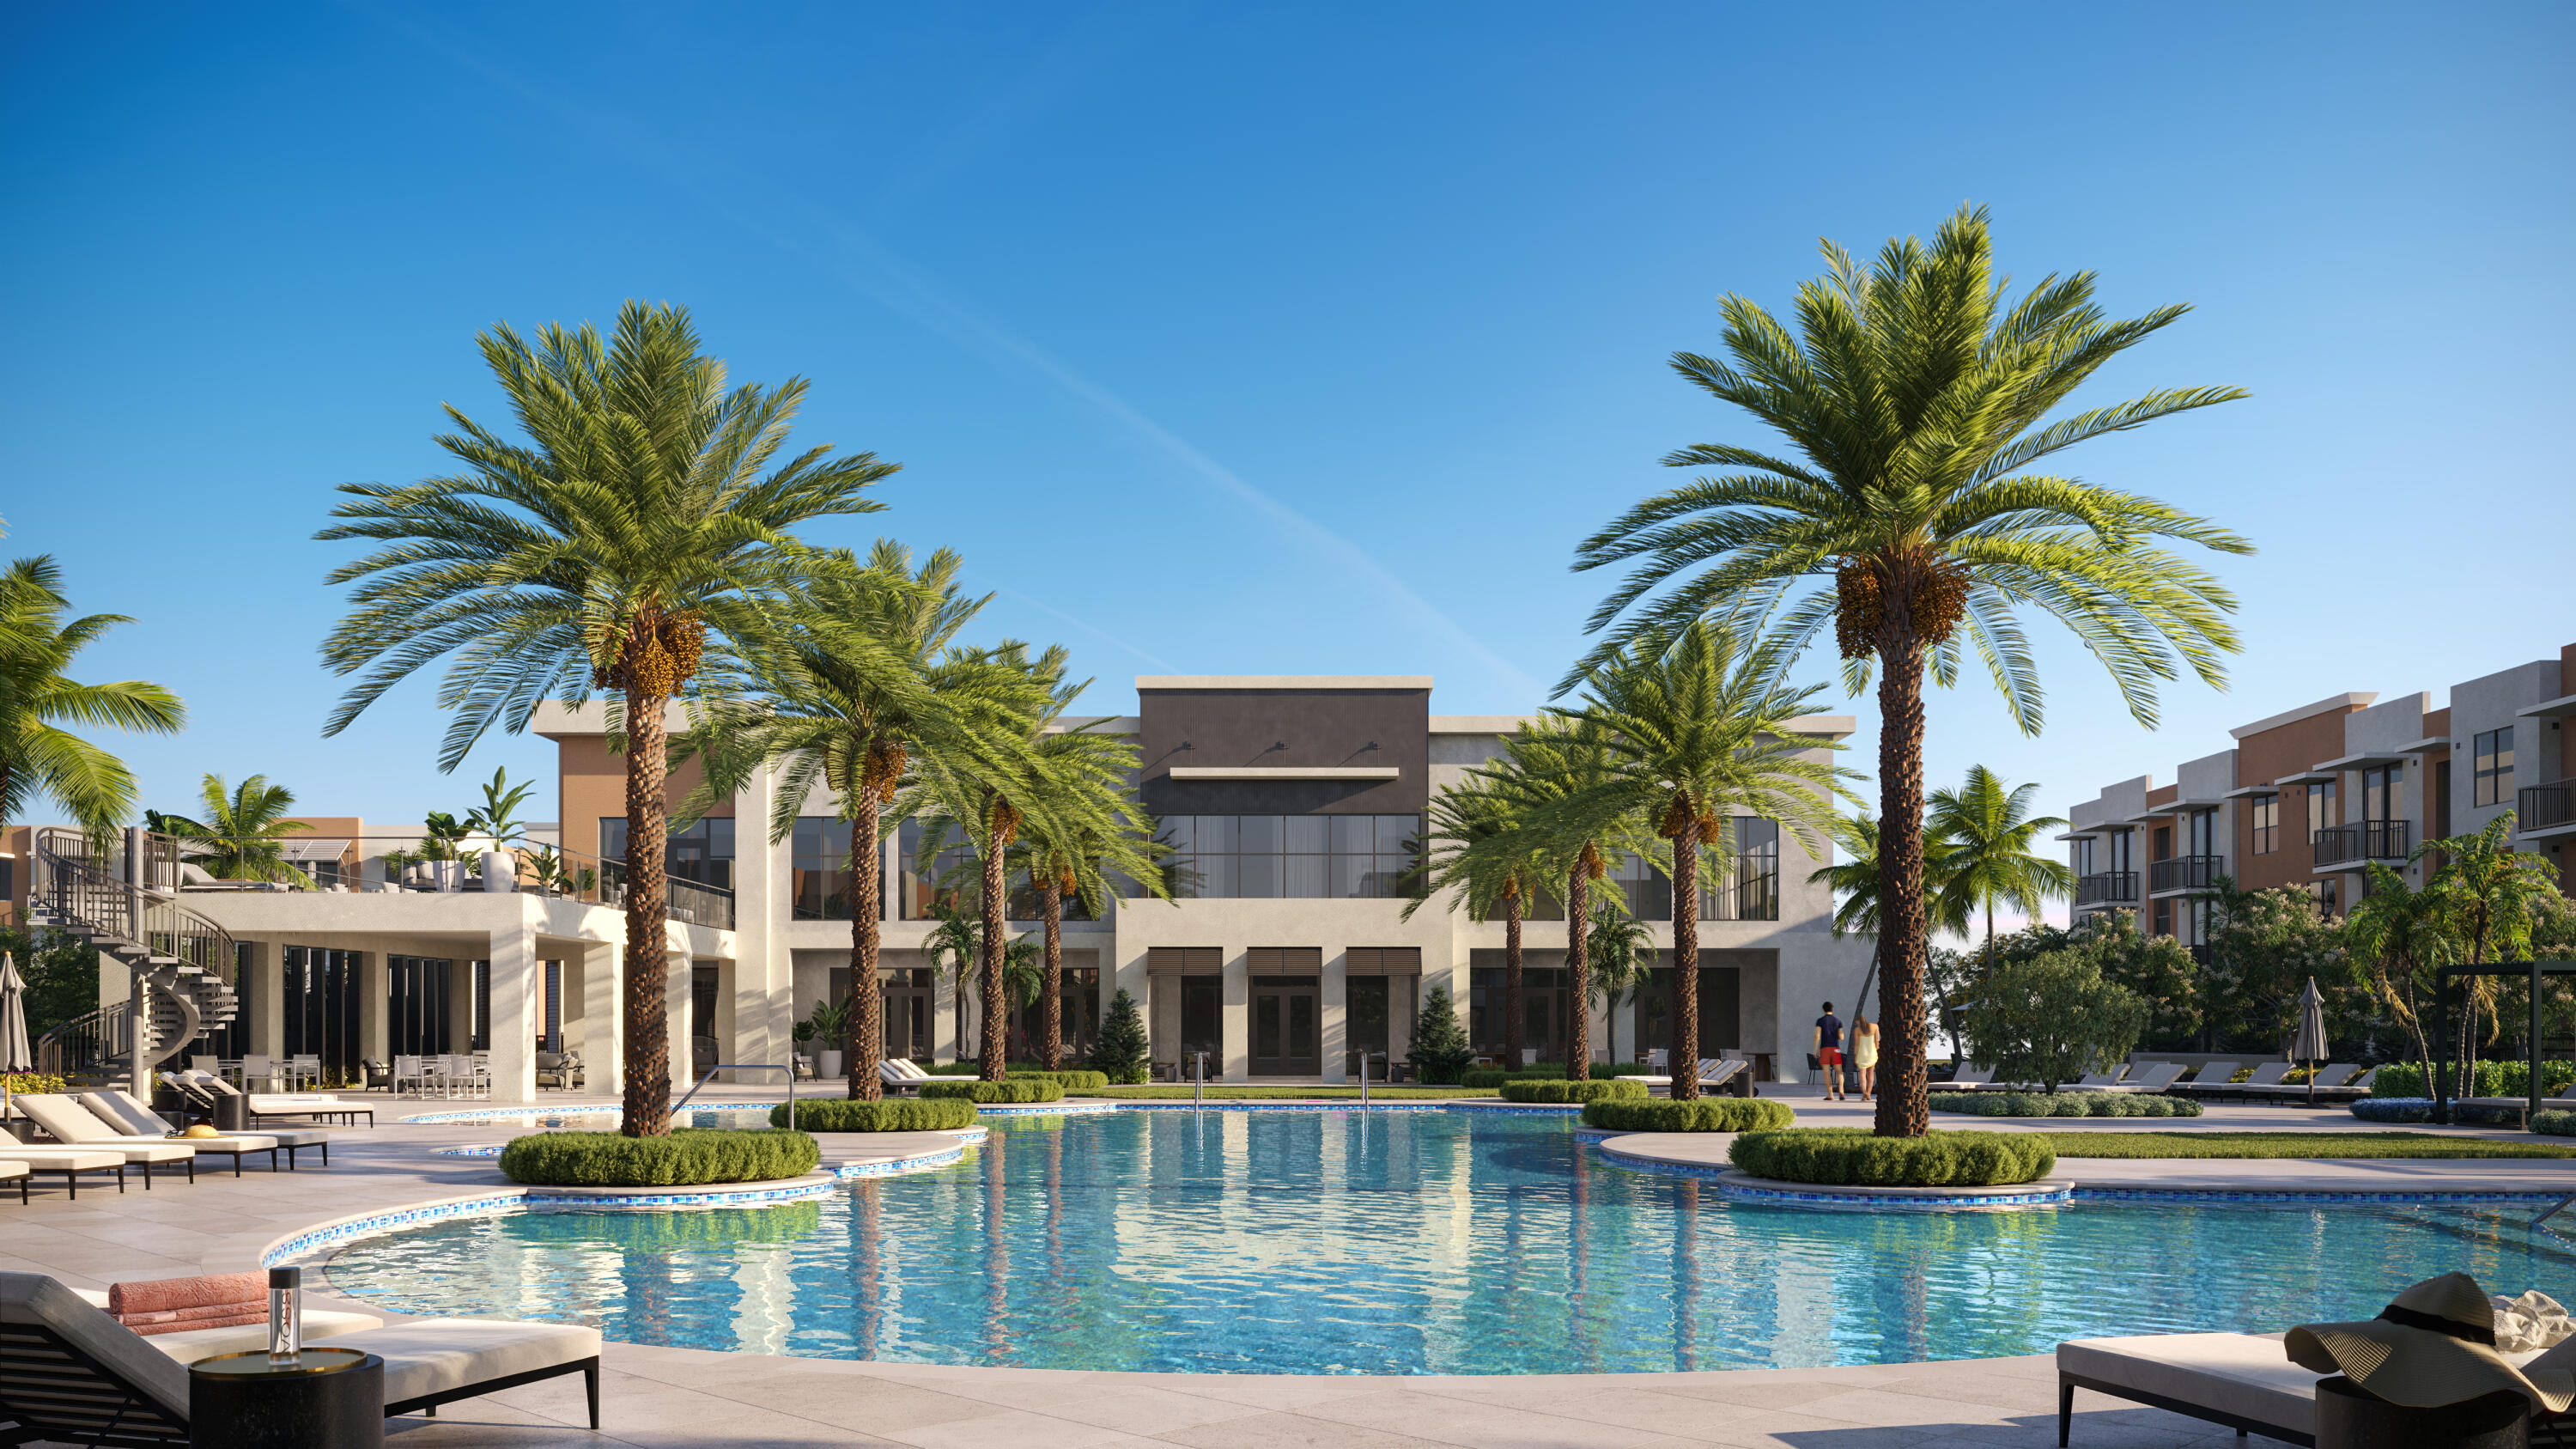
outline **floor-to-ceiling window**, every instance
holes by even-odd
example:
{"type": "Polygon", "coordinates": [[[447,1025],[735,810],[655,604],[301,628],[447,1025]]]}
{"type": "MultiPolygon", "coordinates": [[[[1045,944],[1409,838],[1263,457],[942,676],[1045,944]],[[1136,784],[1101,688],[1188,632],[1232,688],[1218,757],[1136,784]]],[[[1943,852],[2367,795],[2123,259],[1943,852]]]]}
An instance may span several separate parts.
{"type": "Polygon", "coordinates": [[[388,1049],[393,1055],[437,1055],[455,1052],[454,1040],[461,1034],[454,1029],[451,988],[454,964],[451,960],[390,955],[386,958],[389,995],[387,1021],[388,1049]]]}
{"type": "Polygon", "coordinates": [[[314,1055],[335,1078],[357,1073],[361,1054],[360,971],[358,953],[290,945],[281,949],[281,1007],[283,1056],[314,1055]]]}

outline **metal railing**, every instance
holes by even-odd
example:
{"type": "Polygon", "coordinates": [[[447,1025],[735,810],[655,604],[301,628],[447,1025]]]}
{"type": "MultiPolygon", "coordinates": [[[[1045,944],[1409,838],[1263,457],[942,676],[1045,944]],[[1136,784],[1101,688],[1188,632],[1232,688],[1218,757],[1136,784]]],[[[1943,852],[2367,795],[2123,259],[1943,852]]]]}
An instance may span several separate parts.
{"type": "Polygon", "coordinates": [[[2224,858],[2213,855],[2188,855],[2156,861],[2151,864],[2151,891],[2155,893],[2191,889],[2207,889],[2213,877],[2224,872],[2224,858]]]}
{"type": "Polygon", "coordinates": [[[2325,866],[2354,862],[2404,860],[2409,853],[2411,841],[2411,822],[2404,820],[2368,820],[2318,829],[2312,838],[2314,865],[2325,866]]]}
{"type": "Polygon", "coordinates": [[[2576,779],[2568,779],[2517,790],[2516,812],[2518,831],[2525,832],[2576,824],[2576,779]]]}
{"type": "Polygon", "coordinates": [[[2100,904],[2135,903],[2139,898],[2139,877],[2133,870],[2089,874],[2079,878],[2074,903],[2078,907],[2100,904]]]}

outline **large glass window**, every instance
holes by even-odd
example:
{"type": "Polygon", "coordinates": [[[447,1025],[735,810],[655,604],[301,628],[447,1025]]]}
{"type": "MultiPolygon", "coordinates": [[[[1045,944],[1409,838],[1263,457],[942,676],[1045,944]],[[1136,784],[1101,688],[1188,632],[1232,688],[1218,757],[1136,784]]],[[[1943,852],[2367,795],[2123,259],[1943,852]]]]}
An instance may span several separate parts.
{"type": "Polygon", "coordinates": [[[1171,847],[1174,894],[1184,898],[1395,898],[1404,895],[1421,827],[1418,815],[1202,815],[1165,817],[1161,822],[1161,838],[1171,847]]]}
{"type": "Polygon", "coordinates": [[[852,918],[849,878],[850,822],[826,816],[799,816],[792,834],[793,918],[813,920],[847,920],[852,918]]]}
{"type": "Polygon", "coordinates": [[[389,994],[387,1028],[389,1052],[399,1055],[433,1055],[454,1052],[457,1035],[473,1036],[471,1025],[452,1022],[451,975],[455,967],[451,960],[389,955],[386,959],[389,994]]]}
{"type": "Polygon", "coordinates": [[[2185,855],[2212,856],[2218,854],[2216,847],[2216,811],[2204,810],[2192,812],[2185,818],[2186,846],[2185,855]]]}
{"type": "Polygon", "coordinates": [[[1734,818],[1735,858],[1731,880],[1704,882],[1700,902],[1700,920],[1770,921],[1779,919],[1779,827],[1776,821],[1759,817],[1734,818]]]}
{"type": "Polygon", "coordinates": [[[2317,832],[2340,825],[2342,821],[2339,806],[2339,783],[2335,781],[2323,781],[2309,784],[2305,791],[2308,814],[2308,828],[2312,839],[2317,832]]]}
{"type": "Polygon", "coordinates": [[[358,1070],[360,1050],[360,968],[357,953],[289,945],[281,950],[282,1055],[290,1056],[308,1054],[317,1056],[326,1070],[341,1079],[358,1070]]]}
{"type": "MultiPolygon", "coordinates": [[[[896,838],[899,858],[898,913],[900,920],[932,920],[936,903],[970,900],[979,879],[975,872],[976,854],[953,827],[940,831],[944,846],[931,860],[921,858],[927,833],[920,821],[905,821],[896,838]]],[[[1035,922],[1043,919],[1043,900],[1024,869],[1012,872],[1006,886],[1005,913],[1008,920],[1035,922]]],[[[1067,895],[1060,905],[1060,919],[1070,923],[1095,919],[1078,895],[1067,895]]],[[[847,918],[845,907],[839,918],[847,918]]]]}
{"type": "Polygon", "coordinates": [[[2490,806],[2507,802],[2513,797],[2514,731],[2510,726],[2502,729],[2479,733],[2474,737],[2473,782],[2473,805],[2490,806]]]}
{"type": "Polygon", "coordinates": [[[2406,814],[2404,795],[2404,767],[2401,763],[2366,769],[2362,772],[2363,781],[2362,804],[2364,821],[2383,822],[2404,818],[2406,814]]]}
{"type": "Polygon", "coordinates": [[[2127,829],[2111,832],[2106,839],[2108,860],[2105,868],[2108,873],[2128,873],[2134,871],[2134,831],[2127,829]]]}
{"type": "Polygon", "coordinates": [[[2279,814],[2279,796],[2275,794],[2251,797],[2249,804],[2250,828],[2250,852],[2257,855],[2274,853],[2277,848],[2277,833],[2279,814]]]}
{"type": "MultiPolygon", "coordinates": [[[[727,890],[734,885],[735,821],[730,817],[707,817],[690,826],[669,832],[666,851],[666,870],[671,878],[727,890]]],[[[624,816],[600,818],[600,854],[605,860],[624,861],[627,855],[627,822],[624,816]]]]}

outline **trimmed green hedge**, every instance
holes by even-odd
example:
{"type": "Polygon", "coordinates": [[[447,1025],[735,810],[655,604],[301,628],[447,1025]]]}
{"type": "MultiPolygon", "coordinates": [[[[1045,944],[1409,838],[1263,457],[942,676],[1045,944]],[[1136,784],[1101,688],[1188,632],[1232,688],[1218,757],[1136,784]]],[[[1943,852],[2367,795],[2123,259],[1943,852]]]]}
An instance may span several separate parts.
{"type": "Polygon", "coordinates": [[[2576,1112],[2556,1109],[2545,1109],[2532,1115],[2528,1124],[2530,1131],[2547,1135],[2576,1136],[2576,1112]]]}
{"type": "Polygon", "coordinates": [[[1585,1103],[1614,1099],[1643,1099],[1648,1095],[1644,1083],[1614,1079],[1577,1081],[1558,1079],[1527,1079],[1501,1082],[1498,1087],[1503,1100],[1522,1103],[1585,1103]]]}
{"type": "Polygon", "coordinates": [[[1110,1083],[1106,1073],[1085,1069],[1069,1069],[1055,1072],[1035,1071],[1011,1071],[1008,1078],[1012,1081],[1050,1081],[1067,1091],[1089,1091],[1107,1087],[1110,1083]]]}
{"type": "Polygon", "coordinates": [[[2203,1105],[2193,1100],[2159,1095],[2104,1092],[2034,1093],[1994,1092],[1930,1093],[1931,1110],[1997,1117],[2092,1117],[2115,1118],[2164,1117],[2199,1117],[2203,1105]]]}
{"type": "MultiPolygon", "coordinates": [[[[796,1104],[795,1125],[801,1130],[819,1132],[882,1132],[951,1130],[975,1124],[978,1114],[972,1102],[946,1097],[923,1100],[895,1098],[872,1101],[837,1098],[801,1100],[796,1104]]],[[[773,1128],[788,1126],[788,1105],[781,1103],[768,1114],[773,1128]]]]}
{"type": "Polygon", "coordinates": [[[614,1132],[550,1132],[518,1137],[505,1146],[499,1162],[504,1175],[521,1184],[557,1186],[662,1186],[771,1181],[798,1177],[814,1171],[821,1157],[818,1143],[803,1131],[709,1129],[679,1129],[664,1137],[630,1138],[614,1132]]]}
{"type": "Polygon", "coordinates": [[[1064,1096],[1065,1088],[1054,1081],[1012,1080],[997,1083],[980,1081],[928,1082],[921,1087],[919,1095],[924,1100],[955,1099],[981,1104],[1023,1104],[1056,1102],[1064,1096]]]}
{"type": "MultiPolygon", "coordinates": [[[[2481,1060],[2475,1064],[2472,1078],[2474,1090],[2465,1095],[2496,1097],[2528,1097],[2529,1062],[2522,1060],[2481,1060]]],[[[2372,1081],[2371,1096],[2379,1098],[2430,1098],[2421,1063],[2400,1061],[2380,1064],[2372,1081]]],[[[2571,1085],[2576,1085],[2576,1062],[2561,1060],[2542,1061],[2543,1097],[2566,1095],[2571,1085]]]]}
{"type": "Polygon", "coordinates": [[[1665,1099],[1612,1099],[1595,1101],[1586,1106],[1582,1119],[1589,1127],[1628,1132],[1738,1132],[1789,1127],[1795,1115],[1787,1103],[1767,1098],[1705,1097],[1681,1101],[1665,1099]]]}
{"type": "Polygon", "coordinates": [[[1729,1160],[1740,1170],[1758,1178],[1824,1185],[1901,1186],[1991,1186],[2024,1183],[2044,1177],[2056,1165],[2053,1146],[2046,1134],[1939,1130],[1921,1138],[1882,1138],[1860,1128],[1796,1128],[1745,1133],[1730,1143],[1729,1160]]]}

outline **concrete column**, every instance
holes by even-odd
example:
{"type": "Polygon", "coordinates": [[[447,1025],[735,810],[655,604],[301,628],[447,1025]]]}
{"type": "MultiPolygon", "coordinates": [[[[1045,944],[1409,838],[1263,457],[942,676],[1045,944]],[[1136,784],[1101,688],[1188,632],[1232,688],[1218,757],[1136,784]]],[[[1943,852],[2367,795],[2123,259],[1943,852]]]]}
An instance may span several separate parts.
{"type": "Polygon", "coordinates": [[[487,950],[491,976],[488,1062],[492,1076],[492,1097],[495,1102],[529,1102],[535,1100],[535,1043],[541,1020],[543,980],[533,924],[523,920],[507,929],[490,932],[487,950]]]}
{"type": "Polygon", "coordinates": [[[1223,1081],[1240,1083],[1248,1080],[1250,1056],[1249,952],[1237,951],[1223,957],[1222,968],[1223,1081]]]}
{"type": "Polygon", "coordinates": [[[469,960],[451,960],[447,977],[448,1053],[464,1053],[470,1051],[474,1026],[474,963],[469,960]]]}
{"type": "Polygon", "coordinates": [[[284,1011],[283,944],[272,940],[255,940],[249,943],[249,960],[240,986],[244,999],[249,1053],[276,1057],[284,1054],[284,1011]]]}
{"type": "Polygon", "coordinates": [[[693,960],[684,944],[674,941],[666,949],[666,996],[670,1079],[675,1093],[685,1092],[693,1080],[691,1050],[693,994],[691,989],[693,960]]]}
{"type": "Polygon", "coordinates": [[[957,997],[961,986],[953,973],[944,965],[934,973],[933,1027],[934,1061],[941,1063],[955,1063],[959,1058],[957,997]]]}
{"type": "Polygon", "coordinates": [[[1165,976],[1158,978],[1147,977],[1144,1007],[1147,1017],[1152,1061],[1181,1061],[1181,976],[1165,976]]]}
{"type": "Polygon", "coordinates": [[[1319,1045],[1322,1080],[1330,1085],[1348,1081],[1347,998],[1347,952],[1331,951],[1321,961],[1319,989],[1319,1045]]]}
{"type": "Polygon", "coordinates": [[[623,1014],[621,950],[615,942],[600,941],[582,943],[582,1052],[586,1091],[615,1097],[623,1089],[623,1014]]]}
{"type": "Polygon", "coordinates": [[[363,1058],[390,1063],[389,996],[390,990],[389,971],[385,953],[371,950],[355,952],[360,1003],[360,1054],[363,1058]]]}

